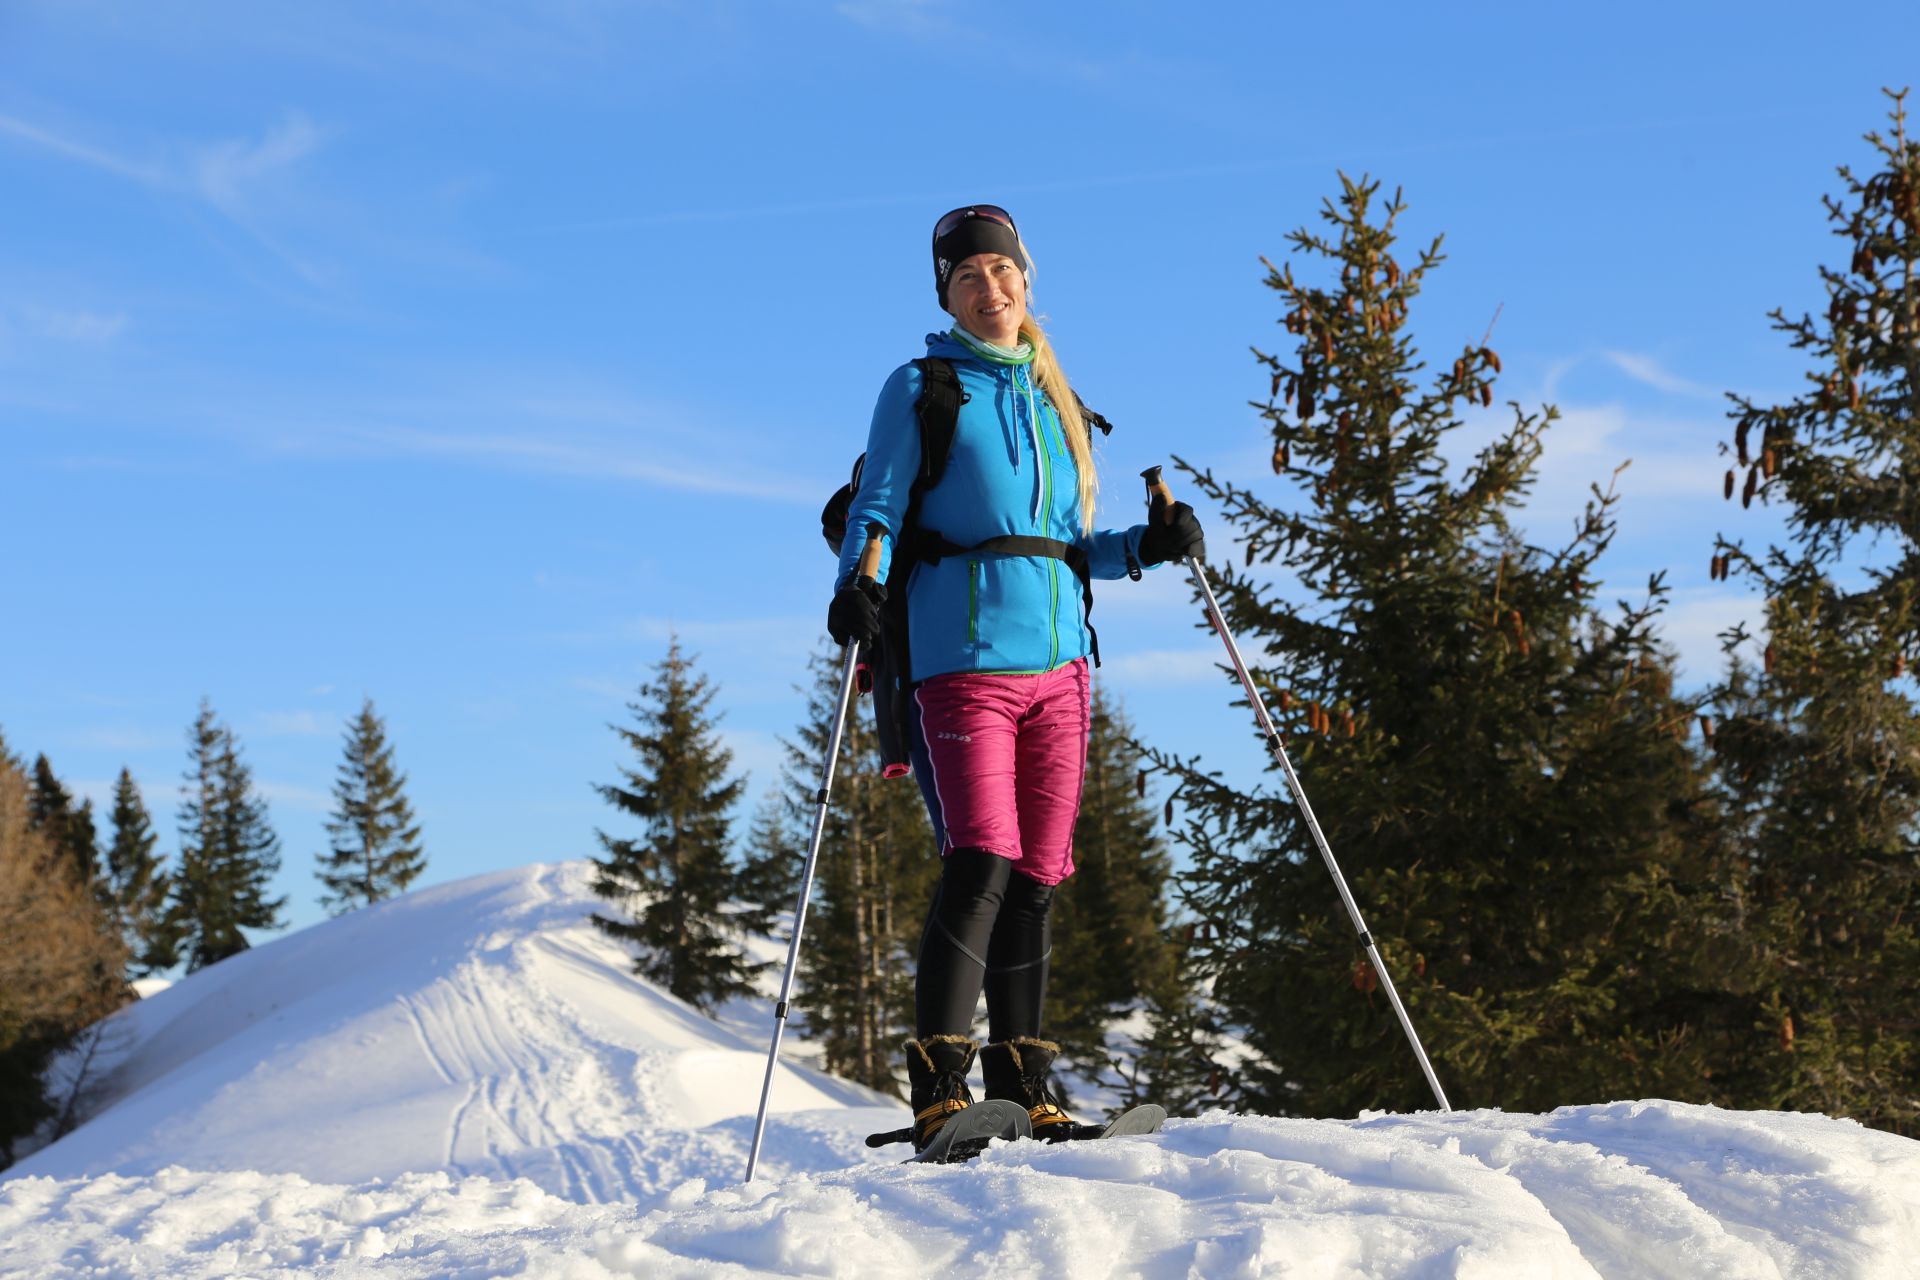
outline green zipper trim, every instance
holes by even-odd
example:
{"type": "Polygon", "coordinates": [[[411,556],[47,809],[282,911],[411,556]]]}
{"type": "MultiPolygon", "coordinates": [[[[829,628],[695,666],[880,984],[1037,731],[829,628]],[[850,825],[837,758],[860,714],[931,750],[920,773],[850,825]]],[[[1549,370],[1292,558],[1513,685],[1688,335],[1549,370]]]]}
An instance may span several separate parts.
{"type": "MultiPolygon", "coordinates": [[[[1040,408],[1040,401],[1037,394],[1030,403],[1041,421],[1035,423],[1033,435],[1040,448],[1039,464],[1042,468],[1043,492],[1041,536],[1047,536],[1051,513],[1053,468],[1050,449],[1046,446],[1044,415],[1040,408]]],[[[1059,562],[1049,558],[1050,618],[1050,647],[1048,670],[1057,665],[1059,652],[1058,615],[1059,586],[1057,577],[1059,562]]],[[[1031,369],[1024,372],[1031,386],[1031,369]]]]}
{"type": "Polygon", "coordinates": [[[968,640],[970,644],[978,644],[978,599],[981,562],[977,560],[969,560],[969,595],[968,640]]]}

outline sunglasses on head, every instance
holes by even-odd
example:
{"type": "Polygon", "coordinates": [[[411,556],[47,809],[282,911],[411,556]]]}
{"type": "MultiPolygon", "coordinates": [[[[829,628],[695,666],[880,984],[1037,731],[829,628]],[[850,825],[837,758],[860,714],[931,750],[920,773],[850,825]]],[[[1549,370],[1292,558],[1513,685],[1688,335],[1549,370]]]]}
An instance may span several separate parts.
{"type": "Polygon", "coordinates": [[[953,232],[971,218],[982,217],[1002,224],[1018,233],[1012,216],[1002,208],[989,204],[978,204],[955,209],[939,219],[934,230],[934,238],[937,240],[953,232]]]}

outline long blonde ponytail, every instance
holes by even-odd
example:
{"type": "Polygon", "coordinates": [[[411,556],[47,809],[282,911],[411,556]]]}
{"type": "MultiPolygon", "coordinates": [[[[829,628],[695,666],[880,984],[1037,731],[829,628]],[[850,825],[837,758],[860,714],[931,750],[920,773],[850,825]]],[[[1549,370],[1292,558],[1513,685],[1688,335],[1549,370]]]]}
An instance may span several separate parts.
{"type": "Polygon", "coordinates": [[[1082,534],[1093,532],[1098,483],[1093,457],[1089,428],[1076,398],[1039,322],[1030,309],[1020,323],[1019,333],[1034,349],[1031,373],[1055,407],[1077,472],[1082,534]]]}

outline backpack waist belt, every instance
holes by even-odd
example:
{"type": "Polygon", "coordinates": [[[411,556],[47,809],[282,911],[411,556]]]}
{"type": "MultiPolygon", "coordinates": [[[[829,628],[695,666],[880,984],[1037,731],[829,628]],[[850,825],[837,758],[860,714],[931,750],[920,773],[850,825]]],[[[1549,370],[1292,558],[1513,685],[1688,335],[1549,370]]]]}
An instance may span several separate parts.
{"type": "Polygon", "coordinates": [[[1060,540],[1030,535],[1005,535],[992,538],[971,546],[958,545],[936,531],[923,528],[909,530],[908,563],[922,562],[933,564],[946,557],[985,552],[1024,557],[1050,558],[1064,562],[1078,579],[1082,590],[1083,613],[1089,634],[1091,654],[1097,668],[1100,664],[1097,634],[1090,621],[1093,600],[1088,554],[1080,546],[1060,540]]]}

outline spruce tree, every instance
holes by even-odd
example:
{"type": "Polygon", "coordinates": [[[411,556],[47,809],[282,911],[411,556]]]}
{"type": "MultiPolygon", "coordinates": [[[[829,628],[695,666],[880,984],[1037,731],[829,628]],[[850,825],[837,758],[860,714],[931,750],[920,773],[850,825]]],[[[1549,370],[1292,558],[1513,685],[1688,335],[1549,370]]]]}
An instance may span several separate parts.
{"type": "MultiPolygon", "coordinates": [[[[1725,1007],[1709,952],[1732,945],[1713,890],[1720,853],[1702,764],[1685,739],[1694,708],[1672,693],[1669,655],[1653,630],[1665,589],[1656,577],[1645,601],[1604,619],[1595,607],[1599,560],[1612,534],[1613,491],[1598,488],[1569,542],[1552,549],[1529,545],[1510,523],[1556,411],[1522,409],[1455,475],[1445,456],[1470,407],[1491,407],[1499,358],[1482,340],[1429,370],[1405,327],[1412,302],[1442,258],[1438,238],[1405,266],[1395,257],[1400,195],[1377,207],[1378,184],[1343,177],[1340,197],[1289,239],[1300,259],[1325,270],[1324,284],[1267,264],[1294,350],[1262,354],[1274,487],[1181,466],[1225,517],[1213,549],[1244,543],[1247,566],[1216,566],[1220,603],[1280,724],[1314,808],[1454,1104],[1527,1110],[1622,1096],[1714,1097],[1706,1072],[1725,1007]],[[1297,577],[1297,587],[1255,570],[1278,560],[1297,577]]],[[[1175,773],[1193,865],[1185,900],[1204,930],[1197,956],[1222,1008],[1258,1056],[1243,1075],[1250,1103],[1265,1110],[1319,1115],[1432,1106],[1432,1098],[1275,764],[1267,785],[1245,794],[1191,761],[1158,758],[1175,773]]]]}
{"type": "Polygon", "coordinates": [[[804,861],[806,833],[796,831],[792,802],[775,790],[767,791],[755,813],[742,853],[738,889],[741,925],[756,934],[770,933],[780,916],[791,911],[796,901],[804,861]]]}
{"type": "MultiPolygon", "coordinates": [[[[885,779],[871,696],[849,706],[816,872],[814,894],[801,955],[799,1016],[808,1036],[821,1048],[826,1069],[886,1093],[896,1093],[901,1043],[912,1035],[914,959],[940,863],[921,793],[911,779],[885,779]]],[[[806,720],[788,745],[787,785],[798,809],[812,816],[829,737],[842,666],[837,647],[814,654],[806,720]]]]}
{"type": "Polygon", "coordinates": [[[376,714],[370,697],[349,725],[334,788],[335,807],[326,828],[331,837],[331,852],[320,856],[317,876],[328,889],[321,902],[334,916],[402,893],[426,868],[420,833],[404,791],[406,776],[397,770],[383,720],[376,714]]]}
{"type": "Polygon", "coordinates": [[[189,768],[184,777],[179,823],[180,854],[164,922],[153,953],[153,962],[164,968],[183,956],[191,972],[243,951],[251,945],[243,929],[278,929],[285,899],[266,896],[272,876],[279,870],[279,840],[270,827],[266,802],[257,795],[232,729],[219,722],[205,700],[189,733],[189,768]]]}
{"type": "Polygon", "coordinates": [[[1092,694],[1088,755],[1074,843],[1075,872],[1058,887],[1052,915],[1053,954],[1044,1033],[1063,1046],[1063,1065],[1091,1080],[1105,1073],[1113,1051],[1108,1042],[1109,1024],[1154,1001],[1174,998],[1176,949],[1169,939],[1167,897],[1171,864],[1159,831],[1159,815],[1144,795],[1141,754],[1124,711],[1098,683],[1092,694]]]}
{"type": "Polygon", "coordinates": [[[96,828],[90,800],[76,804],[73,796],[55,774],[46,756],[42,753],[36,759],[33,771],[30,810],[30,820],[35,829],[43,832],[65,855],[68,867],[76,882],[91,889],[97,882],[100,870],[96,828]]]}
{"type": "Polygon", "coordinates": [[[728,776],[732,754],[718,743],[711,705],[716,692],[673,638],[651,682],[641,684],[637,701],[629,704],[634,727],[611,726],[638,759],[621,769],[622,784],[595,785],[599,795],[642,826],[638,837],[622,838],[595,832],[606,857],[596,859],[595,893],[621,909],[623,916],[591,915],[596,925],[611,936],[638,947],[633,970],[702,1010],[752,990],[752,977],[765,966],[749,961],[740,944],[747,931],[729,904],[735,894],[737,865],[729,850],[730,813],[744,785],[728,776]]]}
{"type": "Polygon", "coordinates": [[[123,768],[116,781],[110,818],[114,834],[106,852],[106,877],[114,912],[135,973],[148,974],[166,966],[155,962],[163,957],[155,948],[163,932],[164,909],[171,882],[154,850],[158,840],[139,789],[127,769],[123,768]]]}
{"type": "Polygon", "coordinates": [[[1867,134],[1877,169],[1863,178],[1841,167],[1845,195],[1824,202],[1847,265],[1820,269],[1827,305],[1822,315],[1772,313],[1773,325],[1806,360],[1806,391],[1782,404],[1763,404],[1735,395],[1726,495],[1779,507],[1786,516],[1787,544],[1750,552],[1740,540],[1720,540],[1712,563],[1717,576],[1739,575],[1765,596],[1764,654],[1757,667],[1740,657],[1748,637],[1737,627],[1727,637],[1734,660],[1717,695],[1720,725],[1713,742],[1723,791],[1753,873],[1743,899],[1748,934],[1765,946],[1749,973],[1747,1062],[1760,1105],[1820,1111],[1920,1136],[1920,921],[1920,734],[1909,668],[1920,648],[1920,335],[1920,143],[1907,137],[1903,92],[1893,95],[1890,132],[1867,134]]]}
{"type": "Polygon", "coordinates": [[[1203,989],[1195,959],[1196,929],[1190,924],[1175,935],[1169,980],[1154,987],[1143,1005],[1145,1033],[1130,1055],[1118,1055],[1111,1060],[1119,1083],[1118,1102],[1122,1108],[1148,1102],[1160,1104],[1174,1115],[1190,1116],[1211,1108],[1232,1108],[1241,1104],[1239,1081],[1219,1011],[1203,989]]]}

